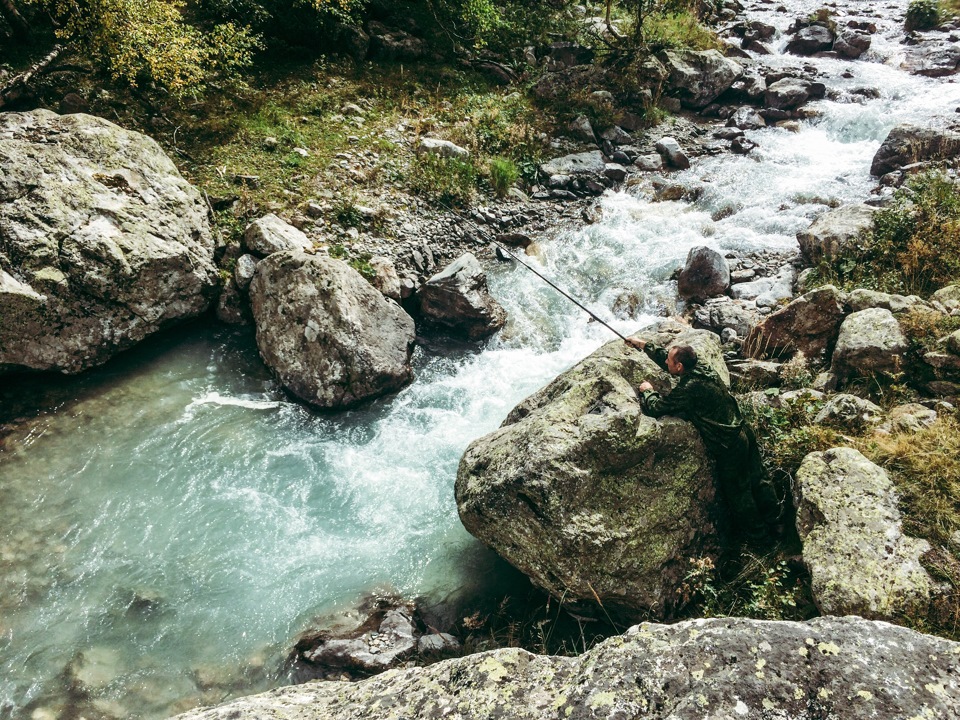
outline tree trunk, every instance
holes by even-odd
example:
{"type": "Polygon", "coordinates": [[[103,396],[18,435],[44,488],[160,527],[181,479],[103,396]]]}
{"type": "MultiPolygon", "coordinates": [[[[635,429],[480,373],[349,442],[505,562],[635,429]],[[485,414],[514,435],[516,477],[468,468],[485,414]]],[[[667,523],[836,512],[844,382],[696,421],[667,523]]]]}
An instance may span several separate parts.
{"type": "Polygon", "coordinates": [[[22,38],[27,36],[30,31],[30,26],[17,9],[12,0],[0,0],[0,13],[11,27],[14,33],[15,37],[22,38]]]}
{"type": "Polygon", "coordinates": [[[61,53],[64,47],[57,44],[48,54],[33,65],[26,71],[17,76],[0,88],[0,109],[21,97],[33,77],[47,69],[57,58],[61,53]]]}

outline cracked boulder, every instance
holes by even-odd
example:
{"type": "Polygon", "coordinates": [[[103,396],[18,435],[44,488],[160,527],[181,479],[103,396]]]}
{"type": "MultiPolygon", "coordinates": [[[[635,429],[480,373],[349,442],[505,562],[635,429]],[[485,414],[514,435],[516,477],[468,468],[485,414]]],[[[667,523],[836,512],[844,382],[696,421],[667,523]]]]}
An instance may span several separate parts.
{"type": "Polygon", "coordinates": [[[152,139],[83,113],[62,116],[43,110],[0,114],[0,371],[31,370],[77,373],[100,364],[155,332],[206,312],[216,295],[219,279],[213,260],[214,245],[203,198],[152,139]]]}
{"type": "Polygon", "coordinates": [[[320,408],[344,408],[398,390],[414,378],[410,362],[414,339],[414,321],[396,303],[387,299],[347,263],[327,257],[295,251],[273,253],[258,264],[249,290],[258,347],[264,361],[277,375],[282,385],[294,395],[320,408]]]}

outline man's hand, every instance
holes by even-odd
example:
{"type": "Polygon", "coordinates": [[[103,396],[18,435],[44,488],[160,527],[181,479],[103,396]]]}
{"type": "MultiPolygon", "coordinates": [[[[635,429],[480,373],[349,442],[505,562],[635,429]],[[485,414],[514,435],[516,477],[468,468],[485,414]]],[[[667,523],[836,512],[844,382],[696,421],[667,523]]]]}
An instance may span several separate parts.
{"type": "Polygon", "coordinates": [[[640,384],[637,388],[639,392],[653,391],[654,389],[649,381],[645,381],[640,384]]]}
{"type": "Polygon", "coordinates": [[[630,337],[625,340],[626,344],[634,348],[639,350],[643,350],[645,346],[647,341],[643,339],[630,337]]]}

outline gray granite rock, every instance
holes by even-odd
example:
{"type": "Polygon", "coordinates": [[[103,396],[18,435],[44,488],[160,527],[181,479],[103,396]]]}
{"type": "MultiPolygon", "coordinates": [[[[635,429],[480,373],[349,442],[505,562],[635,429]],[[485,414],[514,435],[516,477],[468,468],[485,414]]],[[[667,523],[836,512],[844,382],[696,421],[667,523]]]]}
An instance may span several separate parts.
{"type": "Polygon", "coordinates": [[[802,255],[806,262],[815,267],[824,260],[832,259],[845,247],[863,233],[872,232],[874,215],[878,208],[862,204],[844,206],[824,212],[807,229],[797,233],[802,255]]]}
{"type": "Polygon", "coordinates": [[[387,299],[345,262],[302,252],[286,251],[272,254],[259,263],[249,289],[259,351],[267,366],[276,372],[283,386],[299,398],[321,408],[342,408],[400,389],[413,379],[410,361],[414,340],[414,322],[397,304],[387,299]]]}
{"type": "Polygon", "coordinates": [[[931,548],[928,542],[904,535],[894,486],[885,471],[852,448],[835,448],[807,455],[797,472],[795,487],[796,524],[803,546],[803,560],[810,571],[813,597],[822,613],[832,615],[854,614],[875,619],[893,619],[902,614],[923,615],[936,585],[921,564],[920,557],[931,548]]]}
{"type": "Polygon", "coordinates": [[[947,718],[960,716],[960,644],[893,625],[854,617],[823,617],[804,622],[780,622],[730,618],[691,620],[669,625],[643,623],[577,657],[539,656],[517,648],[502,649],[449,660],[426,667],[390,672],[358,683],[318,682],[284,688],[231,702],[217,708],[192,710],[178,720],[438,720],[443,717],[459,720],[587,720],[637,718],[648,720],[766,718],[779,720],[909,718],[947,718]]]}
{"type": "Polygon", "coordinates": [[[842,378],[865,375],[876,372],[885,373],[895,373],[902,370],[904,355],[908,348],[908,341],[891,311],[880,308],[871,308],[850,314],[845,318],[841,326],[832,358],[832,370],[842,378]]]}
{"type": "Polygon", "coordinates": [[[103,119],[83,114],[59,115],[43,110],[20,113],[0,113],[0,374],[7,370],[36,370],[75,373],[99,365],[153,333],[206,312],[215,298],[220,282],[213,262],[214,246],[203,196],[183,178],[159,145],[146,136],[123,129],[103,119]]]}
{"type": "Polygon", "coordinates": [[[313,244],[302,231],[284,221],[272,212],[250,223],[244,231],[244,243],[247,250],[251,253],[264,257],[277,252],[292,250],[299,251],[310,249],[313,244]]]}

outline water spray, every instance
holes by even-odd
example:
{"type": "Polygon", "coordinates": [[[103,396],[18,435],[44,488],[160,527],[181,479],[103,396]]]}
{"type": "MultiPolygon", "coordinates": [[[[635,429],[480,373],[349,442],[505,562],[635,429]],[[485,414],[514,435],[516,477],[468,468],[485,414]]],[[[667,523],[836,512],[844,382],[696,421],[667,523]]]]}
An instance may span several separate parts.
{"type": "Polygon", "coordinates": [[[552,281],[534,268],[522,260],[514,253],[505,247],[495,239],[491,237],[489,233],[474,222],[447,206],[447,209],[460,219],[468,223],[487,241],[495,246],[498,259],[510,259],[515,261],[542,280],[568,300],[588,314],[591,318],[605,327],[626,342],[627,338],[580,302],[558,286],[552,281]]]}

